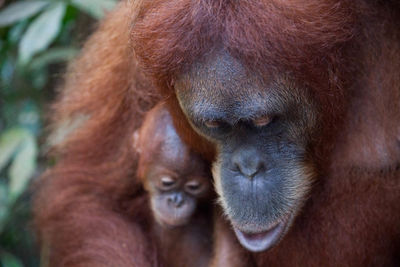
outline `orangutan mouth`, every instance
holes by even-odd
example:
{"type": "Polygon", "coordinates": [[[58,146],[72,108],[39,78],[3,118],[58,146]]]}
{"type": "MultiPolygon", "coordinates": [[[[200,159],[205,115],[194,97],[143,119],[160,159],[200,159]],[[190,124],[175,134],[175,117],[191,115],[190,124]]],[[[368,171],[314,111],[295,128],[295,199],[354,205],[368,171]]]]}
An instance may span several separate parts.
{"type": "Polygon", "coordinates": [[[288,224],[290,216],[286,216],[271,225],[267,230],[259,232],[253,233],[248,233],[240,230],[234,226],[234,231],[240,243],[247,249],[252,252],[259,252],[267,250],[271,248],[280,241],[281,238],[286,231],[288,224]]]}

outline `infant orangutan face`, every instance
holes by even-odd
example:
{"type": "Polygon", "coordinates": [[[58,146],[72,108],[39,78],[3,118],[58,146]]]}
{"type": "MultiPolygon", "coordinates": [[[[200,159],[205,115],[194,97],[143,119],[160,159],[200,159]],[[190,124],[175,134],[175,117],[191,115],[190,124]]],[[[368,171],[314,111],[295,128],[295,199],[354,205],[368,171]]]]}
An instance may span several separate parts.
{"type": "Polygon", "coordinates": [[[186,168],[175,170],[171,169],[168,165],[164,166],[161,162],[151,164],[148,170],[145,181],[145,189],[149,192],[153,214],[157,222],[164,226],[181,226],[187,224],[196,210],[198,202],[205,198],[209,194],[211,189],[210,182],[210,177],[206,175],[203,170],[199,169],[203,164],[200,161],[196,169],[186,168]]]}
{"type": "Polygon", "coordinates": [[[138,175],[142,182],[144,187],[149,194],[152,211],[157,222],[164,226],[180,226],[186,224],[195,212],[199,202],[211,194],[211,174],[209,166],[201,157],[189,149],[182,141],[178,135],[173,124],[172,117],[162,102],[155,107],[149,111],[140,129],[134,133],[134,148],[139,154],[139,158],[138,175]]]}

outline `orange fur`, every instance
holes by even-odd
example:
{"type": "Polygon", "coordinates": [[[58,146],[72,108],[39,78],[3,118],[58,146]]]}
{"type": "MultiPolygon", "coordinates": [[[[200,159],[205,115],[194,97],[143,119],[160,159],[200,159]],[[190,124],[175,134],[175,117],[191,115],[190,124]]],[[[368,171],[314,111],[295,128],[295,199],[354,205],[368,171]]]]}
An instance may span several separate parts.
{"type": "Polygon", "coordinates": [[[253,70],[267,76],[277,72],[286,73],[302,86],[309,88],[321,110],[321,135],[314,138],[315,146],[309,147],[319,166],[320,174],[302,213],[281,243],[270,251],[252,255],[252,259],[260,266],[394,266],[399,263],[400,236],[399,131],[400,23],[400,7],[396,1],[346,0],[294,0],[248,1],[214,0],[195,1],[183,0],[144,0],[122,2],[116,10],[110,14],[86,45],[81,56],[70,67],[61,96],[54,106],[52,117],[54,130],[82,115],[87,119],[54,147],[54,154],[59,157],[57,164],[42,177],[35,204],[35,222],[50,266],[156,266],[160,264],[146,225],[149,211],[139,181],[134,177],[137,160],[130,149],[131,135],[140,125],[144,114],[163,96],[168,101],[178,129],[186,142],[209,159],[213,158],[214,148],[194,134],[178,106],[173,88],[176,77],[213,50],[223,47],[253,70]]]}

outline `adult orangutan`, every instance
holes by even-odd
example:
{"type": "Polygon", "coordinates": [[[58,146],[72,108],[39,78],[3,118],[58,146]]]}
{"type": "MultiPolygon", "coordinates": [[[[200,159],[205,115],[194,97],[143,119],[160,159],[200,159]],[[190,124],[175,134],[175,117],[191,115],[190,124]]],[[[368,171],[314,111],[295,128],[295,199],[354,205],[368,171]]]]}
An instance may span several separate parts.
{"type": "Polygon", "coordinates": [[[59,163],[43,177],[36,204],[36,224],[51,266],[152,266],[161,264],[144,219],[149,211],[139,199],[143,190],[137,179],[131,179],[137,163],[129,149],[130,134],[140,125],[143,113],[162,97],[166,99],[177,130],[186,144],[212,162],[214,181],[222,208],[233,229],[221,228],[217,221],[213,265],[224,265],[224,258],[236,236],[243,247],[243,253],[257,266],[395,266],[399,264],[400,235],[399,126],[400,112],[400,7],[398,1],[346,0],[261,0],[257,1],[207,0],[198,1],[178,0],[124,2],[111,14],[88,42],[81,57],[72,66],[60,99],[55,105],[54,128],[59,129],[79,118],[79,125],[54,146],[59,163]]]}

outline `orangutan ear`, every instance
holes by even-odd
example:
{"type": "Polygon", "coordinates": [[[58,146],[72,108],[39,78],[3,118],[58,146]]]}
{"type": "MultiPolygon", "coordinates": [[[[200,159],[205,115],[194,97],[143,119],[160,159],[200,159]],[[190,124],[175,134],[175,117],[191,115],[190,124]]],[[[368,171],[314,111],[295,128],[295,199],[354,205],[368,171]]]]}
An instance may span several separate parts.
{"type": "Polygon", "coordinates": [[[134,149],[137,153],[141,153],[141,150],[139,144],[140,135],[139,130],[136,130],[133,135],[133,145],[134,149]]]}

